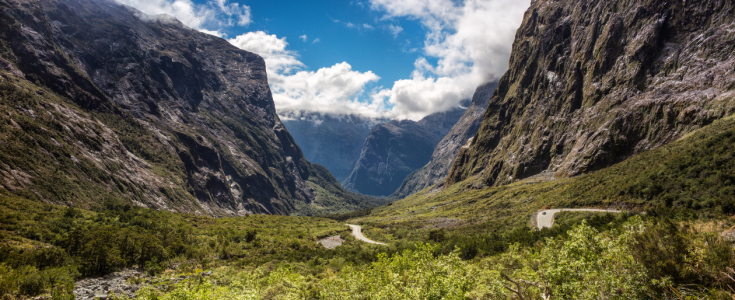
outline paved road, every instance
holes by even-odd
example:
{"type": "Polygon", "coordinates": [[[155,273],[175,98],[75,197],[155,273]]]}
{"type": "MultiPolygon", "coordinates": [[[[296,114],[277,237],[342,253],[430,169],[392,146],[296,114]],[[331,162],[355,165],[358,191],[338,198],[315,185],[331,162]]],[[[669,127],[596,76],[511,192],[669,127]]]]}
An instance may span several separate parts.
{"type": "Polygon", "coordinates": [[[366,238],[362,233],[362,227],[358,225],[353,225],[347,224],[352,230],[352,235],[357,239],[371,244],[386,245],[385,243],[376,242],[366,238]]]}
{"type": "Polygon", "coordinates": [[[542,210],[536,213],[536,222],[538,229],[547,228],[551,228],[554,222],[554,214],[564,211],[589,212],[598,212],[617,213],[621,213],[621,210],[615,210],[593,209],[550,209],[546,210],[542,210]]]}

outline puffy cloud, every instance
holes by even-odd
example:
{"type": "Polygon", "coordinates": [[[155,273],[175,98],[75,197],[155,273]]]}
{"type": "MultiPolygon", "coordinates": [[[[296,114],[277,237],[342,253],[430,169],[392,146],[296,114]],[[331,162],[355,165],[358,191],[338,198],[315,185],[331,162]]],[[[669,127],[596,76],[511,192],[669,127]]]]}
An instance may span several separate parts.
{"type": "Polygon", "coordinates": [[[269,77],[275,103],[280,114],[287,114],[291,112],[305,111],[338,114],[355,114],[373,117],[377,117],[383,114],[385,110],[385,103],[381,101],[358,101],[358,97],[363,94],[366,85],[379,79],[377,75],[369,71],[364,73],[353,70],[350,64],[343,62],[328,68],[322,68],[316,71],[300,71],[289,75],[277,74],[269,77]]]}
{"type": "Polygon", "coordinates": [[[429,114],[449,110],[458,106],[460,100],[471,98],[472,95],[477,86],[469,74],[453,77],[425,77],[423,69],[427,67],[425,64],[429,64],[424,60],[419,60],[416,62],[417,70],[413,72],[411,79],[397,80],[391,89],[383,89],[379,94],[384,97],[384,101],[388,101],[392,107],[387,116],[394,118],[418,120],[429,114]]]}
{"type": "Polygon", "coordinates": [[[133,7],[148,15],[155,16],[166,14],[174,17],[186,25],[199,31],[218,36],[225,36],[219,31],[224,27],[228,27],[236,25],[245,26],[251,24],[251,12],[250,7],[236,3],[229,3],[228,0],[213,0],[203,4],[196,4],[190,0],[115,0],[119,3],[133,7]]]}
{"type": "Polygon", "coordinates": [[[302,35],[298,38],[305,42],[309,39],[308,38],[307,35],[302,35]]]}
{"type": "Polygon", "coordinates": [[[360,96],[365,95],[365,86],[380,79],[374,72],[361,72],[352,70],[352,66],[345,62],[315,71],[304,70],[305,65],[298,60],[296,53],[286,50],[288,44],[285,38],[279,38],[261,31],[246,33],[229,40],[230,43],[242,49],[261,55],[265,59],[269,82],[278,113],[282,116],[286,116],[302,112],[316,112],[336,114],[354,114],[372,117],[378,117],[386,114],[385,98],[371,95],[367,97],[369,101],[359,101],[360,96]]]}
{"type": "Polygon", "coordinates": [[[530,4],[530,0],[466,0],[462,1],[444,0],[370,0],[372,9],[384,12],[387,19],[402,17],[418,20],[427,30],[423,51],[424,55],[438,59],[434,66],[424,58],[417,59],[411,78],[397,81],[392,88],[388,101],[394,105],[392,114],[399,118],[417,119],[424,115],[455,107],[461,100],[471,97],[476,87],[492,79],[499,78],[507,70],[512,44],[524,13],[530,4]]]}
{"type": "Polygon", "coordinates": [[[250,32],[238,36],[228,41],[235,46],[241,49],[258,54],[266,60],[266,64],[269,75],[277,73],[288,73],[294,70],[304,67],[303,63],[298,60],[295,53],[286,50],[287,45],[286,38],[279,38],[275,35],[270,35],[262,31],[250,32]]]}

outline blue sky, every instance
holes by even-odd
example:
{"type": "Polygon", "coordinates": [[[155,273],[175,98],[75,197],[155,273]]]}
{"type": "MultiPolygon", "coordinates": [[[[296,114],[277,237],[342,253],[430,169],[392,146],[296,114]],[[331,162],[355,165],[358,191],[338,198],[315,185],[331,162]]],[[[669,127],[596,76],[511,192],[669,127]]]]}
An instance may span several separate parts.
{"type": "MultiPolygon", "coordinates": [[[[363,72],[372,71],[382,78],[376,84],[390,87],[394,81],[409,77],[414,68],[414,61],[419,57],[418,48],[422,48],[425,32],[418,22],[398,19],[394,20],[381,20],[382,15],[366,6],[350,1],[339,0],[321,1],[259,1],[242,1],[252,9],[252,22],[246,30],[261,30],[279,37],[286,37],[289,44],[289,49],[297,52],[301,61],[312,70],[348,61],[355,70],[363,72]],[[389,25],[399,26],[404,29],[394,37],[388,28],[389,25]],[[306,43],[298,37],[307,35],[306,43]],[[373,28],[366,28],[363,24],[367,24],[373,28]],[[413,54],[407,52],[414,48],[413,54]],[[290,9],[282,9],[285,5],[290,9]],[[315,38],[320,40],[314,43],[315,38]]],[[[242,33],[237,31],[241,28],[233,28],[227,31],[228,35],[235,36],[242,33]]]]}
{"type": "Polygon", "coordinates": [[[427,115],[456,107],[461,100],[470,98],[477,86],[500,77],[506,70],[514,35],[531,0],[333,0],[311,1],[275,0],[116,0],[151,15],[167,14],[175,17],[191,28],[224,38],[237,47],[263,56],[266,61],[269,81],[278,113],[283,118],[292,118],[311,113],[353,114],[371,117],[417,120],[427,115]]]}

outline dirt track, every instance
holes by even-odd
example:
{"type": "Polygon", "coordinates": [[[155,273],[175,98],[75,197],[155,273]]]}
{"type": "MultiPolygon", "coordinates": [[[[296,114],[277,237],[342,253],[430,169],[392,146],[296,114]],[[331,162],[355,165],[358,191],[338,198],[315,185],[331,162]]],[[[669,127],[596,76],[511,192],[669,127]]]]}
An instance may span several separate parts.
{"type": "Polygon", "coordinates": [[[620,213],[624,211],[618,210],[592,209],[548,209],[546,210],[542,210],[537,212],[532,218],[536,217],[536,225],[539,230],[543,228],[552,228],[554,221],[554,214],[564,211],[589,212],[599,212],[616,213],[620,213]]]}
{"type": "Polygon", "coordinates": [[[357,239],[361,241],[373,244],[383,245],[387,245],[384,243],[377,242],[366,238],[362,233],[362,227],[358,225],[353,225],[347,224],[352,230],[352,235],[357,239]]]}

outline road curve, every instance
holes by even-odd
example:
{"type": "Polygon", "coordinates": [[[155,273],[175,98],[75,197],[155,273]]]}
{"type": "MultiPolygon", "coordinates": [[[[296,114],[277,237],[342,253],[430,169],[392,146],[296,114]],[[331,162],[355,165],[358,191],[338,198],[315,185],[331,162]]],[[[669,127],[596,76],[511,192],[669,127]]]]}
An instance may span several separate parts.
{"type": "Polygon", "coordinates": [[[538,211],[535,216],[536,220],[536,224],[538,229],[547,228],[551,228],[554,222],[554,214],[564,211],[587,212],[596,212],[617,213],[621,213],[621,210],[616,210],[594,209],[549,209],[538,211]]]}
{"type": "Polygon", "coordinates": [[[352,234],[356,239],[367,243],[381,245],[386,245],[385,243],[381,243],[379,242],[373,241],[365,237],[362,233],[362,227],[358,225],[355,225],[347,224],[352,230],[352,234]]]}

